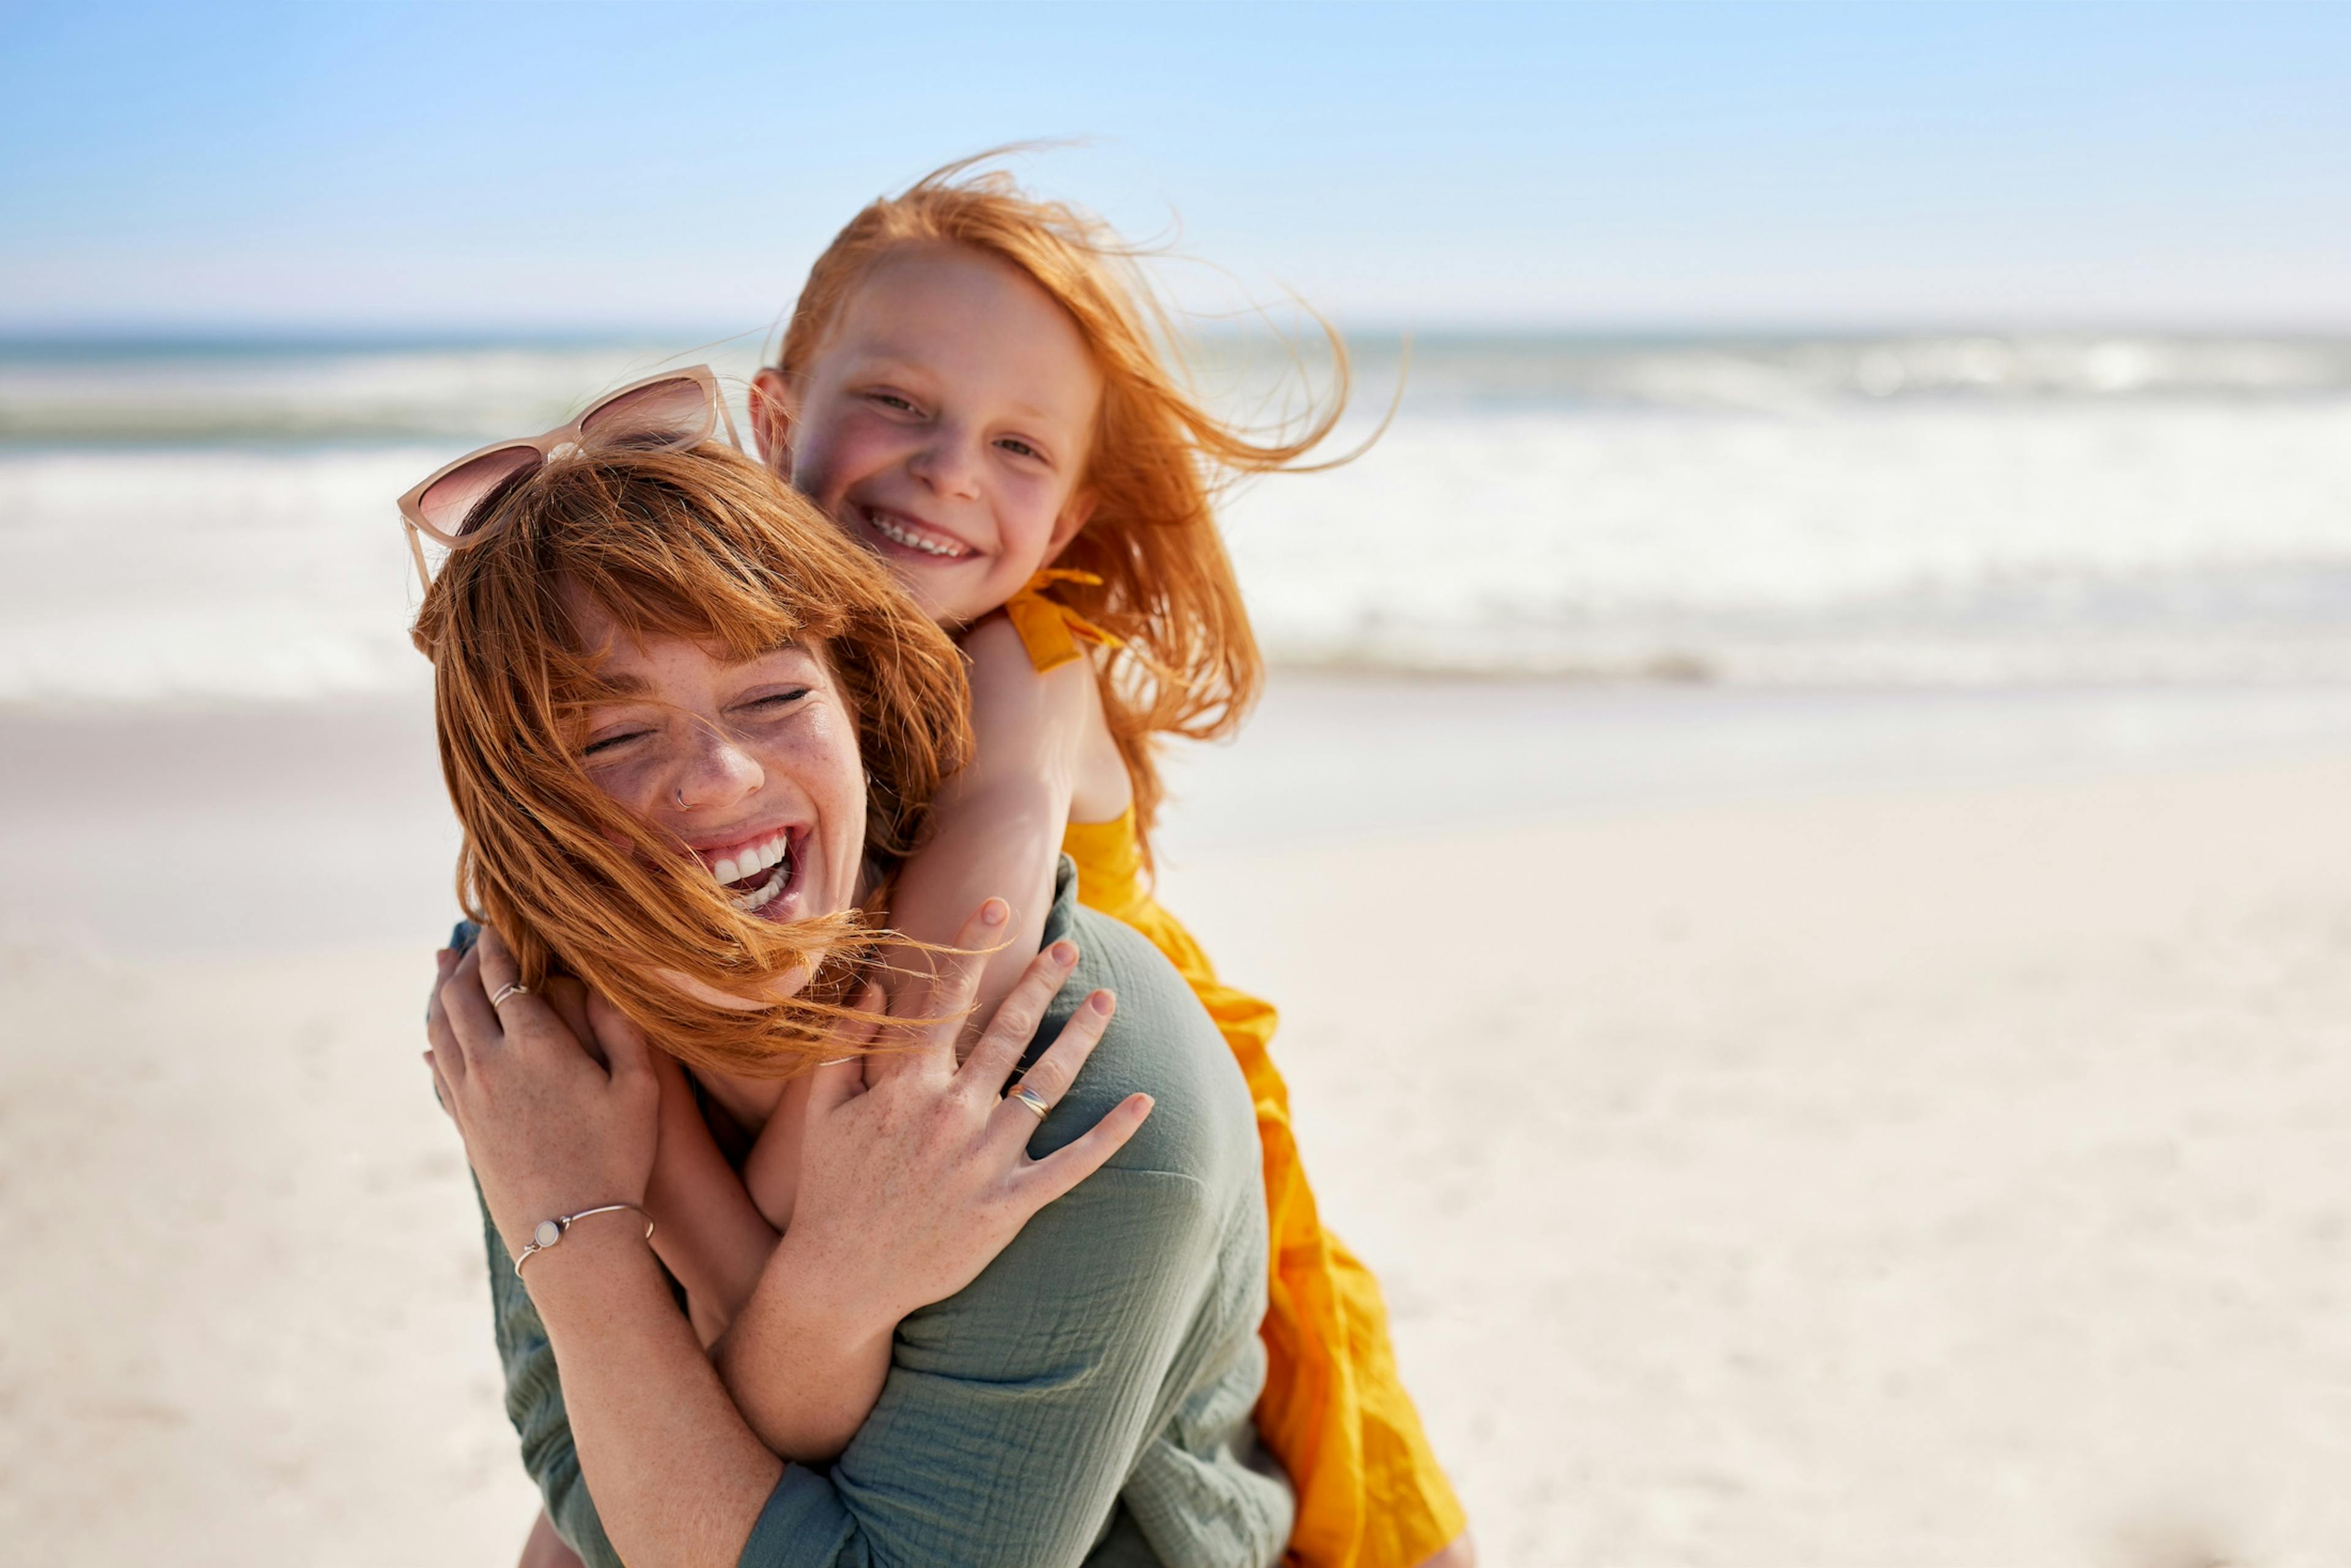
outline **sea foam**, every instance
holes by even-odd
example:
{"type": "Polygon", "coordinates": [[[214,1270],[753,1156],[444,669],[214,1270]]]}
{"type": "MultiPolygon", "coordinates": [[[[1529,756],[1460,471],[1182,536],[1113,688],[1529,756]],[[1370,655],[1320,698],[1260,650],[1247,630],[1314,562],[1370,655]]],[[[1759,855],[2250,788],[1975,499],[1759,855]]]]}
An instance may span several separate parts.
{"type": "MultiPolygon", "coordinates": [[[[2351,680],[2351,349],[2337,340],[1920,338],[1827,341],[1466,340],[1420,349],[1392,427],[1360,460],[1330,473],[1261,480],[1229,499],[1227,529],[1261,639],[1276,664],[1486,674],[1905,686],[2097,681],[2351,680]]],[[[417,592],[392,499],[430,469],[483,439],[555,424],[594,391],[658,364],[642,346],[0,351],[0,701],[74,704],[193,698],[264,701],[422,689],[427,672],[405,639],[417,592]]],[[[1374,345],[1359,366],[1369,402],[1393,383],[1394,356],[1374,345]]]]}

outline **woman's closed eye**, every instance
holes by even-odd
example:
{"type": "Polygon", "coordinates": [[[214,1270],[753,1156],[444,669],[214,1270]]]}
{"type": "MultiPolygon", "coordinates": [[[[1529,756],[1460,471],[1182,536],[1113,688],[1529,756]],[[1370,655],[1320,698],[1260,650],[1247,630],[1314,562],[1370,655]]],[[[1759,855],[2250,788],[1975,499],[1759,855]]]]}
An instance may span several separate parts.
{"type": "Polygon", "coordinates": [[[795,686],[777,691],[760,694],[737,705],[738,709],[762,717],[773,717],[788,712],[799,704],[810,695],[810,687],[795,686]]]}
{"type": "Polygon", "coordinates": [[[611,755],[632,741],[642,738],[651,731],[642,729],[630,729],[616,733],[600,736],[587,743],[582,749],[583,757],[593,758],[601,755],[611,755]]]}

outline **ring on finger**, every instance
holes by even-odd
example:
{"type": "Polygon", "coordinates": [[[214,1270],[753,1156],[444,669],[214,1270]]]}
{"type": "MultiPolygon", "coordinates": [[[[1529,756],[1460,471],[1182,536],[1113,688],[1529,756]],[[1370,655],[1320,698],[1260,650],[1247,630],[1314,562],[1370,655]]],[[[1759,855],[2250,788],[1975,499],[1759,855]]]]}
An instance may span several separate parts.
{"type": "Polygon", "coordinates": [[[490,998],[490,1004],[494,1009],[500,1006],[507,999],[515,996],[521,995],[527,996],[531,994],[528,988],[518,983],[509,983],[501,987],[490,998]]]}
{"type": "Polygon", "coordinates": [[[1046,1118],[1051,1109],[1051,1103],[1034,1089],[1023,1082],[1016,1087],[1006,1098],[1032,1112],[1040,1122],[1046,1118]]]}

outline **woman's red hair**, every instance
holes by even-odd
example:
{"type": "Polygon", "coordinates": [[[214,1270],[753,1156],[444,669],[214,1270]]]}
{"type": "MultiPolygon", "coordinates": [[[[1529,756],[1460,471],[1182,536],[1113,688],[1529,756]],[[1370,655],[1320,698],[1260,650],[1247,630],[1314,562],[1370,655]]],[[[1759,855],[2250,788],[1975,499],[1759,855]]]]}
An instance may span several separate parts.
{"type": "Polygon", "coordinates": [[[437,729],[445,780],[465,838],[459,870],[460,903],[508,940],[528,986],[560,967],[608,998],[662,1046],[690,1064],[757,1076],[790,1076],[823,1048],[874,935],[852,911],[810,923],[775,924],[738,912],[684,845],[622,809],[590,779],[580,755],[586,709],[610,692],[574,609],[591,603],[631,638],[684,638],[745,660],[792,642],[817,651],[853,714],[868,784],[865,849],[884,866],[916,845],[938,784],[969,756],[968,694],[961,655],[878,563],[763,466],[723,447],[681,452],[596,452],[549,464],[486,502],[424,596],[413,637],[434,664],[437,729]],[[703,999],[676,984],[681,976],[744,1006],[703,999]],[[778,980],[799,974],[807,980],[787,1002],[772,1002],[778,980]]]}

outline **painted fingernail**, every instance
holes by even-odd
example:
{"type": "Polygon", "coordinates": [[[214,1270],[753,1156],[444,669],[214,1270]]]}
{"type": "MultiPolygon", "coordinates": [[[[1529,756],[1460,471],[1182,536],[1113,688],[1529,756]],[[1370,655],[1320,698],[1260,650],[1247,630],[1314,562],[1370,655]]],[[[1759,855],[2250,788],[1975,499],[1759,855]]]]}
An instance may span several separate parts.
{"type": "Polygon", "coordinates": [[[984,903],[980,914],[982,925],[1002,925],[1008,915],[1008,906],[1003,900],[992,898],[984,903]]]}
{"type": "Polygon", "coordinates": [[[1115,1004],[1114,993],[1107,990],[1099,990],[1089,996],[1088,1004],[1094,1011],[1106,1016],[1113,1011],[1115,1004]]]}
{"type": "Polygon", "coordinates": [[[1057,965],[1068,966],[1075,963],[1078,954],[1074,945],[1067,941],[1058,941],[1050,948],[1050,956],[1057,965]]]}

